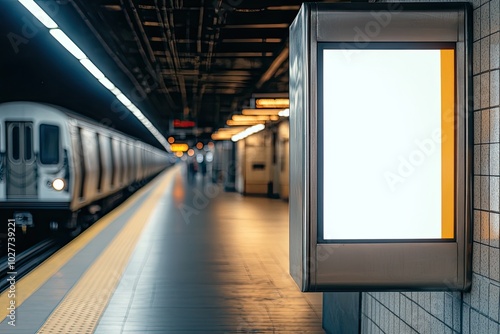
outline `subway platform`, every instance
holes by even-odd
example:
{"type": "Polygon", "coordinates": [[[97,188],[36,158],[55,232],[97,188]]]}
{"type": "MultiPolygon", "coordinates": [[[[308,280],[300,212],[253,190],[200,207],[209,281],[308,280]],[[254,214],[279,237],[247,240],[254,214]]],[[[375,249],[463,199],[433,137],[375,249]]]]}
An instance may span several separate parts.
{"type": "Polygon", "coordinates": [[[12,299],[5,292],[0,297],[0,333],[183,333],[324,333],[321,323],[322,295],[301,293],[288,273],[288,204],[282,200],[257,197],[247,197],[223,191],[222,187],[206,182],[199,177],[189,181],[184,166],[178,165],[165,171],[149,184],[138,191],[119,207],[101,219],[25,277],[16,282],[15,313],[15,326],[9,325],[8,306],[12,299]]]}

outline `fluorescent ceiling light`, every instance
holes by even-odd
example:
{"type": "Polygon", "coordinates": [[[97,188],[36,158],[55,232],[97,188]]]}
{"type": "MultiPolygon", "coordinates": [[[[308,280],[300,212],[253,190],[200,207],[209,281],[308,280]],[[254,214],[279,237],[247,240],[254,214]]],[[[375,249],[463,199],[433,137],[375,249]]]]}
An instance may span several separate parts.
{"type": "Polygon", "coordinates": [[[127,107],[131,105],[132,103],[124,94],[120,94],[116,96],[119,101],[123,103],[122,104],[126,106],[127,107]]]}
{"type": "Polygon", "coordinates": [[[255,104],[256,108],[288,108],[289,106],[289,99],[287,98],[256,98],[255,100],[255,104]]]}
{"type": "Polygon", "coordinates": [[[231,118],[232,120],[237,122],[242,121],[268,121],[270,120],[270,116],[266,115],[256,115],[252,116],[246,115],[233,115],[231,118]]]}
{"type": "Polygon", "coordinates": [[[116,96],[120,95],[124,95],[123,94],[116,86],[114,88],[110,89],[111,93],[112,93],[116,96]]]}
{"type": "Polygon", "coordinates": [[[228,133],[228,134],[215,133],[211,135],[211,139],[214,140],[230,140],[232,136],[233,135],[228,133]]]}
{"type": "Polygon", "coordinates": [[[231,119],[236,122],[255,121],[277,121],[279,120],[279,116],[275,115],[242,115],[236,114],[238,115],[233,115],[231,119]]]}
{"type": "Polygon", "coordinates": [[[168,151],[170,151],[170,147],[166,140],[161,134],[136,106],[108,79],[105,76],[100,69],[91,62],[85,54],[58,26],[47,13],[32,0],[17,0],[49,30],[49,33],[69,52],[100,82],[103,86],[116,96],[119,101],[131,111],[133,115],[139,119],[144,125],[164,147],[168,151]]]}
{"type": "Polygon", "coordinates": [[[220,128],[214,133],[235,133],[240,132],[247,128],[246,126],[234,126],[236,127],[220,128]]]}
{"type": "Polygon", "coordinates": [[[53,29],[58,28],[58,25],[46,14],[44,10],[40,7],[32,0],[18,0],[26,9],[32,13],[32,15],[36,17],[43,25],[49,29],[53,29]]]}
{"type": "Polygon", "coordinates": [[[227,120],[226,123],[229,126],[233,126],[250,125],[261,124],[265,122],[263,121],[241,121],[227,120]]]}
{"type": "Polygon", "coordinates": [[[262,130],[265,129],[265,125],[263,124],[258,124],[253,126],[231,137],[232,142],[236,142],[262,130]]]}
{"type": "Polygon", "coordinates": [[[103,73],[88,59],[86,58],[80,60],[81,64],[96,78],[99,80],[104,79],[105,77],[103,73]]]}
{"type": "Polygon", "coordinates": [[[243,109],[242,112],[243,115],[278,115],[278,113],[282,110],[280,109],[243,109]]]}
{"type": "Polygon", "coordinates": [[[112,82],[108,79],[105,77],[99,80],[99,82],[106,88],[111,91],[116,88],[112,82]]]}
{"type": "Polygon", "coordinates": [[[147,118],[142,114],[142,113],[135,105],[131,104],[128,108],[141,122],[147,118]]]}
{"type": "Polygon", "coordinates": [[[56,28],[57,29],[50,29],[49,31],[52,36],[65,48],[76,58],[79,60],[87,58],[87,57],[79,47],[61,30],[56,28]]]}
{"type": "Polygon", "coordinates": [[[280,116],[285,117],[289,117],[289,110],[288,108],[283,110],[282,110],[277,114],[280,116]]]}

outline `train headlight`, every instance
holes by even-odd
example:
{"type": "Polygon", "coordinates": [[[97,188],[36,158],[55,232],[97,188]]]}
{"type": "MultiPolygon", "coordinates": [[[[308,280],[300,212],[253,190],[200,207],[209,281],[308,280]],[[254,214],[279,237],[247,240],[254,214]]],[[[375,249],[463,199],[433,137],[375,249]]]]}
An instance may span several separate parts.
{"type": "Polygon", "coordinates": [[[65,186],[65,182],[64,180],[60,178],[56,178],[52,183],[52,187],[57,191],[59,191],[63,190],[65,186]]]}

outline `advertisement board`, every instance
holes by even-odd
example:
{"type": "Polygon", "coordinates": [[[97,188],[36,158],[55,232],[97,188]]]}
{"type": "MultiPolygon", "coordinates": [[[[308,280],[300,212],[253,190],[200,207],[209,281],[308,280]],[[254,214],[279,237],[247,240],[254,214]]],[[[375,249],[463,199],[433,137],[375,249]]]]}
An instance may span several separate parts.
{"type": "Polygon", "coordinates": [[[467,290],[470,285],[471,231],[471,137],[471,83],[469,70],[471,62],[471,9],[467,3],[383,4],[326,4],[304,3],[290,30],[290,272],[302,291],[440,290],[467,290]]]}

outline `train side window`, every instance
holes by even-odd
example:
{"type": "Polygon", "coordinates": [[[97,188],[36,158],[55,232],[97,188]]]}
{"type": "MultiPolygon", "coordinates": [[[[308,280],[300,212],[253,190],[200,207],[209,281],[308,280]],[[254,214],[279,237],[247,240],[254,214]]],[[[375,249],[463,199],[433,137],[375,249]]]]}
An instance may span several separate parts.
{"type": "Polygon", "coordinates": [[[114,181],[116,176],[114,150],[113,145],[113,141],[111,137],[109,137],[110,155],[111,170],[112,172],[110,184],[113,188],[114,185],[114,181]]]}
{"type": "Polygon", "coordinates": [[[78,148],[80,156],[80,166],[81,170],[80,187],[80,191],[79,196],[80,198],[84,198],[84,190],[86,175],[85,157],[85,153],[83,149],[83,145],[82,130],[81,128],[78,128],[78,148]]]}
{"type": "Polygon", "coordinates": [[[96,135],[96,142],[98,166],[97,175],[98,181],[97,188],[98,192],[100,192],[102,188],[102,183],[103,179],[102,177],[103,171],[103,167],[101,153],[100,136],[97,132],[96,135]]]}
{"type": "Polygon", "coordinates": [[[119,142],[116,138],[114,141],[115,146],[116,158],[116,176],[115,180],[117,185],[120,186],[123,170],[122,156],[120,140],[119,142]]]}
{"type": "Polygon", "coordinates": [[[60,160],[60,137],[59,126],[42,124],[40,126],[40,160],[42,164],[58,164],[60,160]]]}
{"type": "Polygon", "coordinates": [[[136,149],[134,144],[130,145],[130,154],[131,172],[131,180],[133,181],[135,178],[135,168],[136,164],[135,151],[136,149]]]}
{"type": "Polygon", "coordinates": [[[125,143],[123,142],[121,142],[121,147],[120,145],[121,150],[122,166],[123,166],[121,178],[122,183],[124,183],[126,182],[127,166],[126,160],[127,162],[127,158],[126,154],[127,154],[125,147],[125,143]]]}
{"type": "Polygon", "coordinates": [[[142,169],[142,176],[144,179],[144,177],[146,173],[145,169],[146,167],[146,153],[144,148],[143,148],[141,153],[142,153],[141,157],[142,159],[141,163],[142,169]]]}

